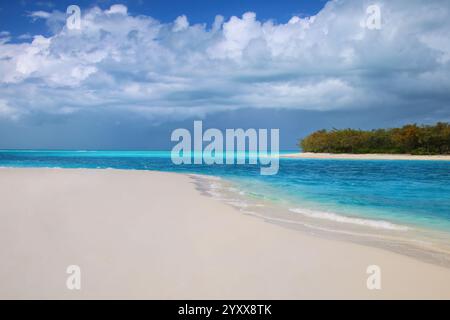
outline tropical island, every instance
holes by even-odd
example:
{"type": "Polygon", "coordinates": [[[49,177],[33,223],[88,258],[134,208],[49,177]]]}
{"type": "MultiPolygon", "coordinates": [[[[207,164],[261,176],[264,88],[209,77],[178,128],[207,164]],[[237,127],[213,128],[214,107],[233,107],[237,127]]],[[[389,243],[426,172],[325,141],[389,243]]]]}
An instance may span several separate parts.
{"type": "Polygon", "coordinates": [[[298,154],[291,154],[286,157],[319,158],[391,159],[445,160],[450,160],[450,123],[439,122],[434,125],[425,125],[409,124],[399,128],[366,130],[346,129],[318,130],[299,141],[299,146],[303,152],[298,154]]]}

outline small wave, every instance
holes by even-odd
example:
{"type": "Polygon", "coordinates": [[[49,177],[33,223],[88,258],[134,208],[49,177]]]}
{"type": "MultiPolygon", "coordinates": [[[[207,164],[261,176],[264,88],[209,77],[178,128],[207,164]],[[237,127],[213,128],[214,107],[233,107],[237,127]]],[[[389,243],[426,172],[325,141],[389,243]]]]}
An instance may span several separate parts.
{"type": "Polygon", "coordinates": [[[222,196],[220,192],[217,192],[212,189],[208,190],[205,190],[205,192],[213,197],[218,198],[222,198],[222,196]]]}
{"type": "Polygon", "coordinates": [[[344,216],[333,213],[327,212],[315,211],[304,209],[295,208],[293,209],[288,209],[292,212],[299,213],[305,216],[313,218],[322,219],[343,223],[353,224],[367,226],[380,229],[384,229],[402,231],[406,231],[410,229],[408,227],[394,224],[389,222],[381,220],[373,220],[357,218],[349,217],[344,216]]]}
{"type": "Polygon", "coordinates": [[[190,173],[189,176],[193,177],[191,178],[196,178],[204,180],[218,181],[222,181],[222,179],[220,177],[216,176],[202,174],[190,173]]]}
{"type": "Polygon", "coordinates": [[[241,201],[237,199],[227,199],[227,203],[236,207],[242,208],[246,208],[249,207],[249,204],[243,201],[241,201]]]}

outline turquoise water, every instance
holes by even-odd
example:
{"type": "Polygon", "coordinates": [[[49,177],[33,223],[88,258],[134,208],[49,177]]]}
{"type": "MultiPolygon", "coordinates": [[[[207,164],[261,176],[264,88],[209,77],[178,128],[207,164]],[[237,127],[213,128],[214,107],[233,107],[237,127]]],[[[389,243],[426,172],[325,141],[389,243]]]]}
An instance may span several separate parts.
{"type": "Polygon", "coordinates": [[[49,167],[72,168],[109,168],[185,172],[218,176],[235,182],[251,196],[285,204],[291,208],[306,208],[317,212],[328,213],[327,218],[336,218],[331,213],[346,217],[381,220],[408,226],[418,226],[446,232],[450,232],[450,162],[442,161],[404,161],[358,160],[291,159],[281,158],[279,173],[273,176],[261,176],[259,165],[173,165],[170,158],[170,151],[59,151],[9,150],[0,152],[0,167],[49,167]]]}

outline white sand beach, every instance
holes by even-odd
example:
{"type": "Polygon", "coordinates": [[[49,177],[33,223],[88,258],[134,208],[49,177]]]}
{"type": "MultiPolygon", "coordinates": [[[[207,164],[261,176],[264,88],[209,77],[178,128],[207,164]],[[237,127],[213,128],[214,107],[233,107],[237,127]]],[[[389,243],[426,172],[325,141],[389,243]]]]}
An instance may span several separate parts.
{"type": "Polygon", "coordinates": [[[450,161],[450,155],[421,155],[399,154],[345,154],[319,153],[306,152],[302,153],[283,154],[279,157],[288,158],[293,158],[316,159],[329,159],[368,160],[410,160],[443,161],[450,161]]]}
{"type": "Polygon", "coordinates": [[[384,250],[336,240],[324,239],[286,228],[246,215],[227,205],[204,195],[196,188],[191,176],[182,174],[141,171],[66,169],[24,169],[2,168],[0,172],[0,298],[5,299],[116,299],[258,299],[367,298],[371,299],[426,298],[450,299],[450,269],[422,262],[418,260],[384,250]],[[66,285],[66,267],[77,264],[81,269],[81,290],[67,290],[66,285]],[[381,290],[368,290],[366,286],[367,275],[366,270],[369,265],[378,265],[381,269],[381,290]]]}

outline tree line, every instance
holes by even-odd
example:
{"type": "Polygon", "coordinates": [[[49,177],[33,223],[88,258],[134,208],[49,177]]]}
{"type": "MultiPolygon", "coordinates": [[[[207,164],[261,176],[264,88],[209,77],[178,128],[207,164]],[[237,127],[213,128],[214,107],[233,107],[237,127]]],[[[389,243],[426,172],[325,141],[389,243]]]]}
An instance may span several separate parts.
{"type": "Polygon", "coordinates": [[[439,122],[434,125],[425,125],[409,124],[400,128],[384,129],[377,129],[368,131],[351,129],[345,129],[341,130],[335,129],[329,131],[325,130],[316,131],[300,141],[299,145],[304,152],[327,153],[381,153],[404,154],[429,155],[438,154],[450,154],[450,123],[439,122]]]}

